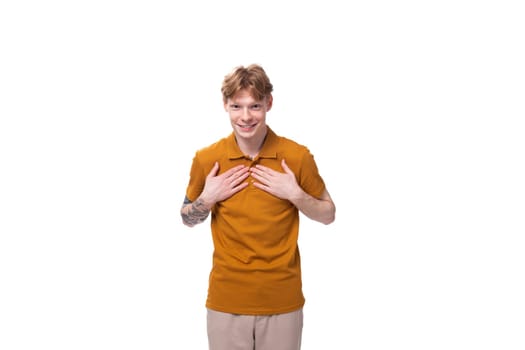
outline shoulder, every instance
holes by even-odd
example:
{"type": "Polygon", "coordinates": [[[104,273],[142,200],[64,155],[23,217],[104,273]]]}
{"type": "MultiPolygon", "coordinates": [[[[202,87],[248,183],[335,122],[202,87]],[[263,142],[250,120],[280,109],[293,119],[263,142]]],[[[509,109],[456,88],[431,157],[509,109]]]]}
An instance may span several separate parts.
{"type": "Polygon", "coordinates": [[[216,160],[216,158],[226,153],[228,145],[228,139],[231,137],[227,136],[229,137],[224,137],[213,143],[199,149],[195,152],[195,157],[203,161],[208,159],[212,159],[216,160]]]}
{"type": "Polygon", "coordinates": [[[277,159],[284,159],[289,167],[296,175],[301,176],[306,171],[316,170],[316,166],[314,157],[310,150],[306,145],[284,136],[278,136],[278,145],[277,159]]]}
{"type": "Polygon", "coordinates": [[[305,145],[287,137],[281,136],[277,136],[279,141],[278,143],[279,145],[279,153],[281,157],[290,158],[301,159],[305,156],[310,154],[310,149],[305,145]]]}
{"type": "Polygon", "coordinates": [[[308,149],[306,146],[296,141],[286,137],[282,136],[278,136],[280,146],[286,149],[289,149],[293,151],[307,151],[308,149]]]}

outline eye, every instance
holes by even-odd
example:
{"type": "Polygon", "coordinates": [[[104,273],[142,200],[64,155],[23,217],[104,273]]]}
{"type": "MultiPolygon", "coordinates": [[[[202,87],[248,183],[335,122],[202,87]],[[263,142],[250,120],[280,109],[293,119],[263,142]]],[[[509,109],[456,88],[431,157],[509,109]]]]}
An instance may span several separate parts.
{"type": "Polygon", "coordinates": [[[237,110],[241,107],[237,104],[232,104],[231,103],[230,108],[234,110],[237,110]]]}
{"type": "Polygon", "coordinates": [[[250,107],[254,110],[259,110],[263,107],[262,106],[261,104],[255,104],[250,107]]]}

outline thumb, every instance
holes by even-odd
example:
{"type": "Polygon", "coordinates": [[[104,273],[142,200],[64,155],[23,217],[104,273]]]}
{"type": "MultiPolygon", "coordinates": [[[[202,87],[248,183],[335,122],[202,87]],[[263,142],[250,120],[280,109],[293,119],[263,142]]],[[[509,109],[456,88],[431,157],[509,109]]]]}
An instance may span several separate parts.
{"type": "Polygon", "coordinates": [[[219,165],[218,162],[215,162],[214,165],[209,173],[207,177],[212,177],[216,176],[217,173],[219,169],[219,165]]]}
{"type": "Polygon", "coordinates": [[[293,174],[293,173],[289,167],[287,165],[285,159],[282,159],[281,164],[283,169],[286,173],[293,174]]]}

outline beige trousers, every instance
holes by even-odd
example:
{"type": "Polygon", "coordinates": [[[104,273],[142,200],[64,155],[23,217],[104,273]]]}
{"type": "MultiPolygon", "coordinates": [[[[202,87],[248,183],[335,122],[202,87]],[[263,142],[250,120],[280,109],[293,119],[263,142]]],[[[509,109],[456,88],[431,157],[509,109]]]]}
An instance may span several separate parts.
{"type": "Polygon", "coordinates": [[[209,347],[210,350],[300,350],[303,324],[303,313],[302,309],[293,312],[281,314],[256,316],[250,315],[239,315],[220,312],[208,309],[207,318],[207,324],[209,347]]]}

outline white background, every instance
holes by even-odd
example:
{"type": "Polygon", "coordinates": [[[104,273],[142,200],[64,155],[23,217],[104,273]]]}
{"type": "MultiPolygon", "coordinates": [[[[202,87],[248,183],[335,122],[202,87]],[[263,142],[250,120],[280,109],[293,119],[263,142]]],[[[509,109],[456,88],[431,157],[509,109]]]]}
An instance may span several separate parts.
{"type": "Polygon", "coordinates": [[[300,239],[306,300],[303,349],[506,349],[525,349],[525,222],[524,109],[525,83],[525,14],[516,1],[258,1],[187,1],[97,1],[2,1],[0,8],[0,349],[207,349],[204,303],[212,249],[208,223],[192,229],[182,226],[179,215],[194,151],[230,133],[229,121],[222,108],[220,85],[225,74],[239,64],[260,63],[273,82],[275,103],[267,122],[275,131],[310,147],[337,206],[337,220],[329,227],[304,219],[300,239]]]}

